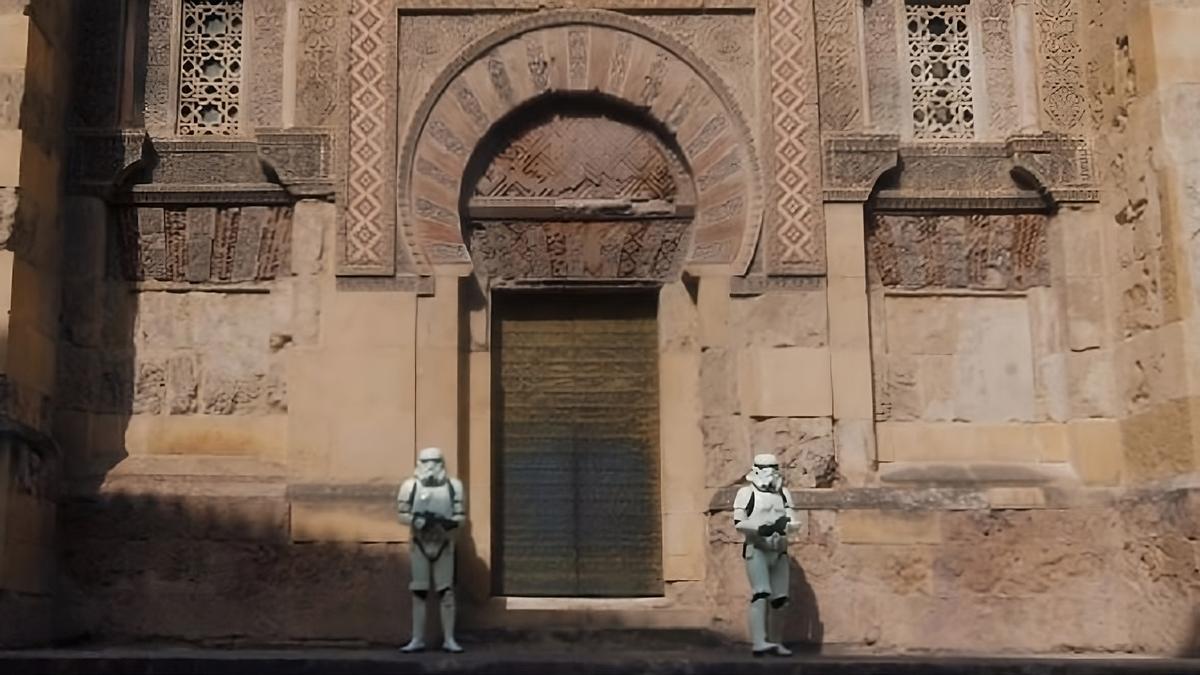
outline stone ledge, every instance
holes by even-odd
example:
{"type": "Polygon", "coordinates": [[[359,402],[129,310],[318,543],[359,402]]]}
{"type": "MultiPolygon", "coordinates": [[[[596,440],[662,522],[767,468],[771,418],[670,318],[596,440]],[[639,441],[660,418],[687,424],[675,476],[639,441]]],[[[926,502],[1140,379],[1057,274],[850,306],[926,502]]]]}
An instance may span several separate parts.
{"type": "MultiPolygon", "coordinates": [[[[797,509],[805,511],[888,510],[913,511],[951,511],[1028,509],[1032,508],[1061,510],[1079,508],[1112,506],[1122,503],[1138,503],[1186,499],[1190,497],[1200,503],[1200,486],[1191,481],[1176,481],[1172,483],[1124,489],[1068,486],[1011,487],[988,485],[973,487],[932,487],[928,486],[794,489],[790,490],[797,509]]],[[[731,512],[734,495],[741,484],[713,490],[707,513],[731,512]]]]}
{"type": "Polygon", "coordinates": [[[393,649],[272,649],[124,648],[35,650],[0,652],[0,668],[7,672],[53,672],[62,675],[89,675],[210,672],[282,675],[292,673],[479,673],[508,672],[529,674],[642,672],[656,675],[726,673],[804,673],[811,675],[1080,675],[1096,673],[1196,673],[1195,660],[1117,656],[1052,658],[956,656],[860,657],[836,656],[753,659],[742,646],[728,646],[667,644],[665,649],[656,651],[642,640],[628,647],[604,642],[596,649],[581,648],[593,642],[585,639],[558,645],[531,642],[477,645],[469,635],[463,641],[469,652],[451,657],[439,653],[403,655],[393,649]]]}
{"type": "Polygon", "coordinates": [[[1023,485],[1042,485],[1077,482],[1078,478],[1068,464],[1044,464],[996,462],[895,462],[882,465],[879,470],[880,480],[886,483],[952,484],[1023,485]]]}

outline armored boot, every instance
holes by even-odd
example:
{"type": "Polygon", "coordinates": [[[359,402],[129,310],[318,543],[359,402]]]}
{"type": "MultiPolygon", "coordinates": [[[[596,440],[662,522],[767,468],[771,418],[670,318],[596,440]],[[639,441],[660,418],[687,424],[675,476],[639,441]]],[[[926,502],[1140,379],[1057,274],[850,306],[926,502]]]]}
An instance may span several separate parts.
{"type": "Polygon", "coordinates": [[[447,652],[454,653],[460,653],[464,650],[454,639],[456,607],[453,589],[445,589],[441,594],[440,610],[443,636],[444,636],[442,649],[447,652]]]}
{"type": "Polygon", "coordinates": [[[425,637],[426,619],[426,607],[425,592],[414,592],[412,600],[412,637],[409,643],[400,649],[403,653],[422,652],[426,647],[425,637]]]}
{"type": "Polygon", "coordinates": [[[783,645],[784,620],[786,601],[786,597],[773,600],[768,615],[767,633],[769,642],[773,644],[774,654],[780,656],[791,656],[792,652],[783,645]]]}
{"type": "Polygon", "coordinates": [[[776,646],[767,640],[767,608],[768,602],[765,593],[761,597],[755,596],[750,605],[749,620],[749,629],[752,646],[752,652],[754,656],[762,656],[769,653],[773,653],[776,646]]]}

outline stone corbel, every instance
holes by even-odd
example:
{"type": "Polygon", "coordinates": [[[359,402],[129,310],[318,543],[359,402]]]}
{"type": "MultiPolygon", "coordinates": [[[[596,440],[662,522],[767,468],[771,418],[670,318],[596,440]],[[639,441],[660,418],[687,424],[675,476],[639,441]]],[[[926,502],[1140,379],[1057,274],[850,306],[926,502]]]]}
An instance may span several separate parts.
{"type": "Polygon", "coordinates": [[[1009,139],[1007,146],[1014,163],[1014,173],[1036,183],[1049,199],[1056,204],[1071,203],[1093,203],[1099,201],[1099,191],[1094,182],[1090,149],[1085,139],[1045,134],[1034,136],[1017,136],[1009,139]]]}
{"type": "Polygon", "coordinates": [[[145,129],[89,129],[73,129],[73,143],[68,164],[68,192],[107,199],[111,198],[115,186],[125,182],[128,176],[144,163],[148,138],[145,129]]]}
{"type": "Polygon", "coordinates": [[[264,129],[257,132],[258,157],[268,173],[296,198],[332,198],[334,191],[334,183],[331,173],[331,135],[329,130],[320,128],[291,128],[287,129],[264,129]]]}
{"type": "Polygon", "coordinates": [[[880,176],[897,165],[899,161],[899,137],[895,135],[855,135],[826,136],[823,143],[823,168],[824,200],[832,202],[866,202],[880,176]]]}

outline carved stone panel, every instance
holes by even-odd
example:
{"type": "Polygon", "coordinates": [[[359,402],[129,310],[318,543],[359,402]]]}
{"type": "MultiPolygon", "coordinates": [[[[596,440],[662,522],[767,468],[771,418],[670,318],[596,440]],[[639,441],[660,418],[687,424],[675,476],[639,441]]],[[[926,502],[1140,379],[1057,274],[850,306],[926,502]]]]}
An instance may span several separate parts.
{"type": "Polygon", "coordinates": [[[303,0],[298,7],[298,31],[296,105],[296,124],[303,126],[323,126],[331,123],[338,108],[338,95],[337,80],[341,27],[338,20],[340,4],[334,0],[303,0]]]}
{"type": "MultiPolygon", "coordinates": [[[[856,12],[856,0],[816,0],[814,4],[816,16],[816,30],[820,91],[820,118],[823,132],[851,130],[861,125],[863,103],[859,27],[856,12]]],[[[804,43],[806,35],[802,33],[796,37],[804,43]]]]}
{"type": "MultiPolygon", "coordinates": [[[[686,253],[696,193],[691,178],[673,154],[649,129],[594,115],[596,108],[588,108],[585,116],[555,116],[513,134],[481,169],[467,169],[470,175],[478,174],[468,208],[471,219],[468,238],[476,273],[495,282],[568,281],[665,281],[678,275],[686,253]]],[[[457,214],[419,200],[415,208],[424,217],[457,223],[457,214]]]]}
{"type": "Polygon", "coordinates": [[[254,127],[279,127],[282,123],[283,83],[283,62],[286,14],[286,0],[247,0],[248,8],[250,56],[248,60],[249,77],[247,99],[249,106],[249,120],[254,127]]]}
{"type": "Polygon", "coordinates": [[[1065,132],[1080,131],[1086,106],[1083,90],[1082,48],[1078,38],[1080,26],[1077,0],[1036,0],[1035,6],[1038,37],[1039,75],[1043,128],[1065,132]]]}
{"type": "Polygon", "coordinates": [[[901,111],[907,107],[903,94],[904,88],[900,77],[903,71],[897,62],[902,51],[898,45],[897,15],[899,4],[904,0],[872,0],[863,3],[864,45],[871,129],[878,133],[898,134],[901,130],[901,111]]]}
{"type": "Polygon", "coordinates": [[[117,102],[122,32],[120,2],[94,0],[79,5],[77,22],[88,29],[79,32],[75,53],[75,62],[73,84],[75,125],[86,127],[114,127],[117,121],[117,102]]]}
{"type": "Polygon", "coordinates": [[[175,75],[177,68],[173,52],[173,37],[177,31],[176,12],[178,4],[175,0],[149,0],[147,25],[147,60],[144,99],[145,128],[153,135],[169,135],[174,133],[175,117],[173,102],[176,98],[175,75]]]}
{"type": "Polygon", "coordinates": [[[472,223],[471,250],[476,259],[477,270],[491,279],[499,281],[517,280],[522,281],[610,280],[623,281],[664,281],[677,274],[687,243],[688,221],[675,219],[650,219],[646,220],[554,222],[519,221],[489,221],[472,223]]]}
{"type": "Polygon", "coordinates": [[[120,211],[121,272],[126,280],[203,283],[227,283],[269,280],[290,271],[292,212],[291,206],[191,207],[128,207],[120,211]]]}
{"type": "Polygon", "coordinates": [[[1012,4],[1010,0],[981,0],[976,12],[980,25],[983,58],[985,65],[989,136],[996,139],[1004,138],[1017,131],[1017,119],[1016,94],[1013,67],[1012,4]]]}
{"type": "MultiPolygon", "coordinates": [[[[764,237],[765,271],[769,274],[821,274],[825,268],[823,209],[820,203],[820,134],[817,104],[817,66],[810,40],[814,32],[813,15],[809,4],[777,0],[769,4],[770,85],[772,148],[770,155],[771,197],[764,237]]],[[[830,57],[829,65],[840,62],[830,57]]]]}
{"type": "Polygon", "coordinates": [[[394,79],[388,74],[394,72],[395,14],[385,0],[353,0],[350,5],[350,79],[347,202],[340,245],[342,263],[341,272],[349,274],[392,274],[396,266],[394,211],[389,206],[393,173],[395,136],[386,130],[395,123],[388,111],[394,103],[394,79]]]}
{"type": "Polygon", "coordinates": [[[929,289],[1021,290],[1034,286],[1045,286],[1050,284],[1050,271],[1047,253],[1047,216],[1039,214],[1001,215],[956,215],[934,216],[877,214],[868,235],[868,259],[873,280],[886,288],[929,289]]]}

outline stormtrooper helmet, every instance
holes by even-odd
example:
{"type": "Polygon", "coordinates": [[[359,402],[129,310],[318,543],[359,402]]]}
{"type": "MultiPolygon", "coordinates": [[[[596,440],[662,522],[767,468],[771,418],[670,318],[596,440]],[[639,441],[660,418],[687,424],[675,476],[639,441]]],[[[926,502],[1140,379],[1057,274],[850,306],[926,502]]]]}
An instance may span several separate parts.
{"type": "Polygon", "coordinates": [[[782,485],[782,474],[779,469],[779,463],[775,454],[763,453],[753,456],[753,469],[745,476],[747,480],[760,490],[765,491],[778,491],[782,485]]]}
{"type": "Polygon", "coordinates": [[[441,449],[436,447],[428,447],[421,450],[417,456],[416,479],[427,485],[441,484],[446,478],[446,472],[443,453],[441,449]]]}

